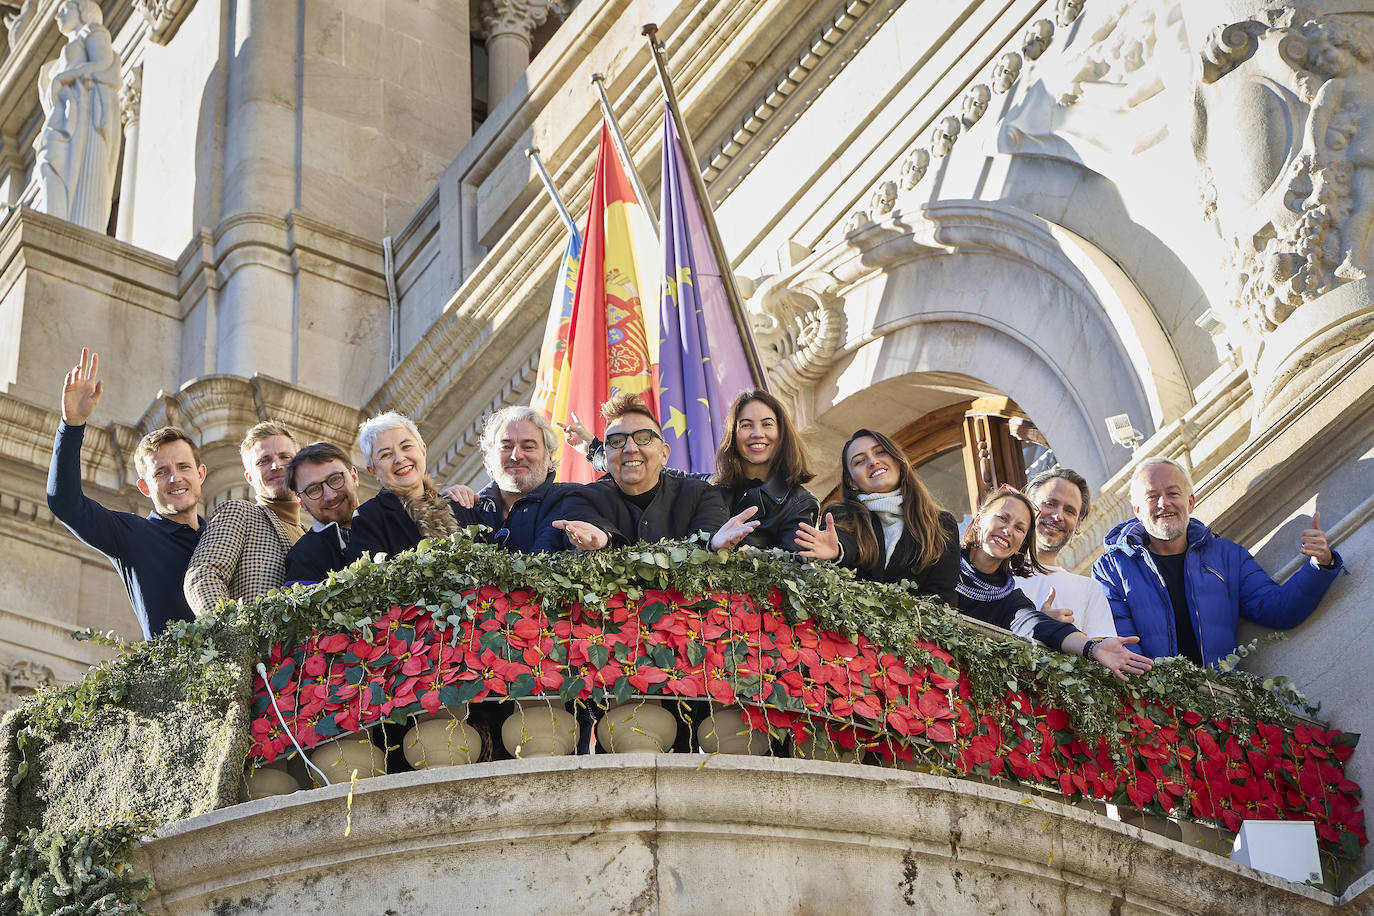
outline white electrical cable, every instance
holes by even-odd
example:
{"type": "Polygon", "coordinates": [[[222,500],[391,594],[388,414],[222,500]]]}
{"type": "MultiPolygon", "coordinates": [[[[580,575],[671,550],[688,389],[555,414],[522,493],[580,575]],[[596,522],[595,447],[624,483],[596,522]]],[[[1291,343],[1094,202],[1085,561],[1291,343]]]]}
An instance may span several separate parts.
{"type": "Polygon", "coordinates": [[[267,672],[264,664],[260,662],[256,666],[256,670],[267,689],[271,704],[284,730],[301,756],[306,765],[315,771],[324,782],[326,786],[332,784],[322,771],[309,760],[291,730],[286,724],[284,717],[279,708],[271,685],[267,677],[267,672]]]}

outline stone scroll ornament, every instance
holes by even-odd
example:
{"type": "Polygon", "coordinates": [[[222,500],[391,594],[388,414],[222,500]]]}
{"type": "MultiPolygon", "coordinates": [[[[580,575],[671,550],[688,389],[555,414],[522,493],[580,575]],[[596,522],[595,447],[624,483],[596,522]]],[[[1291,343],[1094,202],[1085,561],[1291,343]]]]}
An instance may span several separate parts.
{"type": "Polygon", "coordinates": [[[1322,15],[1300,8],[1287,8],[1214,28],[1202,45],[1197,100],[1199,124],[1194,147],[1202,166],[1204,207],[1229,249],[1227,271],[1232,278],[1227,325],[1241,333],[1243,347],[1252,363],[1260,343],[1305,304],[1349,282],[1366,278],[1374,267],[1374,49],[1374,12],[1322,15]]]}
{"type": "Polygon", "coordinates": [[[96,0],[65,0],[56,8],[55,21],[67,40],[58,59],[46,63],[40,72],[38,90],[45,118],[34,145],[36,153],[35,169],[40,189],[34,206],[42,211],[102,233],[108,224],[116,177],[122,132],[119,99],[121,85],[120,62],[96,0]]]}

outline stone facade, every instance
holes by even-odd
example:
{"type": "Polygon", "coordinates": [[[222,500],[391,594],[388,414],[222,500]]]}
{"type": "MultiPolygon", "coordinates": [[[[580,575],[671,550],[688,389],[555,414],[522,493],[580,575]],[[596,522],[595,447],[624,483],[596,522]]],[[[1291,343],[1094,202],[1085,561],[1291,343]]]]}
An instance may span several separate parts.
{"type": "MultiPolygon", "coordinates": [[[[125,70],[123,167],[113,238],[30,210],[38,67],[60,47],[51,0],[28,0],[12,24],[0,71],[0,363],[0,663],[37,663],[69,681],[101,651],[61,635],[83,625],[133,634],[133,616],[110,568],[47,516],[42,491],[61,377],[84,343],[102,352],[108,388],[85,451],[87,488],[108,505],[142,511],[127,457],[140,432],[166,420],[192,427],[212,469],[205,493],[213,502],[242,486],[232,445],[254,419],[284,416],[307,438],[345,438],[363,415],[390,407],[414,415],[428,440],[431,470],[446,482],[483,483],[476,434],[487,411],[527,399],[565,232],[523,150],[537,146],[569,208],[580,220],[589,194],[599,114],[589,77],[600,72],[643,179],[656,190],[662,101],[640,25],[656,21],[774,389],[788,401],[821,473],[817,493],[835,485],[834,449],[859,424],[894,432],[972,398],[1012,398],[1064,462],[1101,492],[1072,562],[1088,565],[1104,532],[1129,515],[1129,451],[1113,443],[1103,420],[1124,413],[1145,438],[1136,455],[1170,455],[1192,468],[1200,517],[1249,547],[1278,579],[1296,567],[1295,536],[1315,509],[1350,568],[1310,620],[1249,664],[1289,675],[1341,729],[1374,734],[1363,674],[1374,532],[1374,414],[1368,209],[1374,194],[1362,125],[1374,104],[1374,3],[1351,0],[1258,3],[1253,0],[1016,0],[1008,2],[602,0],[555,8],[512,0],[113,1],[102,5],[125,70]],[[472,133],[471,39],[487,38],[486,120],[472,133]]],[[[1351,762],[1353,778],[1374,781],[1368,752],[1351,762]]]]}

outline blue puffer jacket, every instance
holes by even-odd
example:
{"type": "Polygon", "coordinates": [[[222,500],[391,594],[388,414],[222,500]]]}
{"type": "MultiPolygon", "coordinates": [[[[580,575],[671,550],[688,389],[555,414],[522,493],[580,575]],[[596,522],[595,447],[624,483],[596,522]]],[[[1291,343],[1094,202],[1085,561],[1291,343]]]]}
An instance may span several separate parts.
{"type": "MultiPolygon", "coordinates": [[[[1284,629],[1296,626],[1309,616],[1341,570],[1342,560],[1333,550],[1334,568],[1327,570],[1305,561],[1283,586],[1275,584],[1244,547],[1214,535],[1209,526],[1193,518],[1188,524],[1185,566],[1185,585],[1192,621],[1204,663],[1210,665],[1230,654],[1236,646],[1239,617],[1271,628],[1284,629]]],[[[1140,636],[1140,642],[1129,647],[1151,658],[1178,655],[1175,619],[1167,590],[1146,546],[1149,538],[1138,520],[1132,519],[1114,528],[1105,538],[1106,552],[1094,563],[1093,576],[1103,585],[1120,637],[1140,636]]]]}

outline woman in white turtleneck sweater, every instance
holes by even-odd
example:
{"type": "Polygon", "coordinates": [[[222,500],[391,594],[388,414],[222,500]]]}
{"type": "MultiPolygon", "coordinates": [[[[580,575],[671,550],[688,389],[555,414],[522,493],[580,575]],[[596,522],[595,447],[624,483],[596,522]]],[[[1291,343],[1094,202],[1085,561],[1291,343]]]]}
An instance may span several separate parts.
{"type": "Polygon", "coordinates": [[[820,529],[803,523],[796,538],[800,556],[835,561],[856,571],[861,578],[884,582],[908,581],[916,593],[938,598],[957,608],[956,586],[960,567],[957,523],[952,515],[939,507],[899,447],[883,434],[861,428],[852,435],[842,450],[842,500],[829,511],[820,529]]]}

